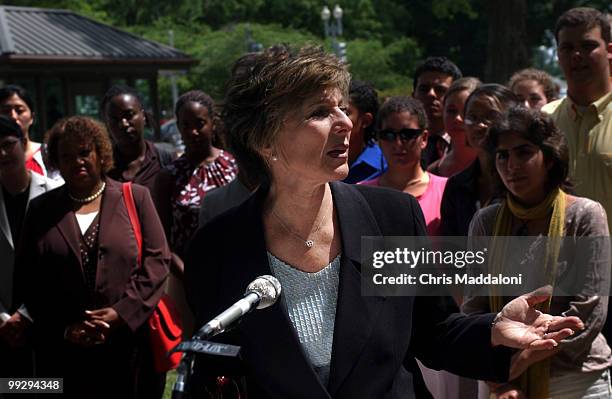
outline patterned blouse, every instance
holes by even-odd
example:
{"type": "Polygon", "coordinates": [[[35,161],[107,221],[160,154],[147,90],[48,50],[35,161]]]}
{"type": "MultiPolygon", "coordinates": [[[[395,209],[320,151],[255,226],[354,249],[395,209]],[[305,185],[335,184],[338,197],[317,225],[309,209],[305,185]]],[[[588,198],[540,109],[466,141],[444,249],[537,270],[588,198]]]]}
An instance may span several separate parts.
{"type": "Polygon", "coordinates": [[[175,183],[171,198],[172,216],[171,235],[169,239],[172,250],[180,256],[182,256],[186,242],[190,239],[197,229],[201,202],[206,193],[216,188],[226,185],[236,177],[238,170],[237,164],[233,156],[229,152],[221,151],[218,157],[210,164],[203,163],[199,166],[194,166],[184,155],[174,161],[166,167],[175,183]]]}
{"type": "Polygon", "coordinates": [[[80,235],[80,240],[79,245],[84,277],[89,296],[89,301],[88,306],[94,308],[96,307],[94,299],[95,298],[96,282],[97,269],[98,249],[99,217],[99,212],[95,217],[91,224],[84,233],[80,235]]]}

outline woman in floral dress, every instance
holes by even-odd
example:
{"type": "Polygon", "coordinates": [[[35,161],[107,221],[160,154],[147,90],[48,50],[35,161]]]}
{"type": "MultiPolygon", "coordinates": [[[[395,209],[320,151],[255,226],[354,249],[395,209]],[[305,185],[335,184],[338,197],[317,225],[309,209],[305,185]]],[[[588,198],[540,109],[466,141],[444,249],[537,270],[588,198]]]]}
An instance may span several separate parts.
{"type": "MultiPolygon", "coordinates": [[[[172,272],[174,278],[170,279],[169,292],[183,309],[183,313],[187,312],[183,304],[182,282],[183,266],[182,256],[185,246],[197,228],[201,201],[209,191],[227,184],[236,177],[238,170],[234,157],[229,153],[213,145],[214,129],[214,103],[211,97],[202,91],[189,91],[181,96],[176,104],[175,111],[178,128],[186,147],[184,154],[163,169],[157,178],[154,190],[154,199],[173,253],[172,272]]],[[[190,329],[189,317],[184,315],[186,335],[190,329]]]]}
{"type": "MultiPolygon", "coordinates": [[[[231,182],[236,176],[238,169],[233,155],[213,145],[214,127],[214,103],[211,97],[204,92],[194,90],[183,94],[177,102],[175,109],[177,125],[186,147],[185,153],[166,167],[158,177],[155,186],[155,195],[159,213],[175,257],[181,258],[185,245],[197,228],[201,201],[207,192],[231,182]]],[[[179,262],[179,270],[182,271],[182,262],[179,262]]]]}

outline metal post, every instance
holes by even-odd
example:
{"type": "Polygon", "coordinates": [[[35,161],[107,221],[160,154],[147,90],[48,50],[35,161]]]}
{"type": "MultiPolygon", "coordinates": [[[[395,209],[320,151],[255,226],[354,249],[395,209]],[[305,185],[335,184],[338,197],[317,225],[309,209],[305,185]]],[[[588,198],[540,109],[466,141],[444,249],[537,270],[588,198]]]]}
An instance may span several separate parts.
{"type": "MultiPolygon", "coordinates": [[[[173,71],[170,75],[171,90],[172,92],[173,108],[176,103],[177,103],[178,99],[178,95],[177,80],[176,75],[173,71]]],[[[173,30],[169,30],[168,32],[169,36],[169,45],[174,48],[174,34],[173,30]]]]}
{"type": "Polygon", "coordinates": [[[345,52],[346,44],[338,41],[338,37],[342,35],[343,31],[342,21],[343,11],[339,5],[335,5],[333,11],[330,11],[328,7],[324,6],[321,12],[321,18],[324,24],[324,32],[326,38],[331,38],[333,52],[344,62],[346,62],[346,56],[345,52]]]}

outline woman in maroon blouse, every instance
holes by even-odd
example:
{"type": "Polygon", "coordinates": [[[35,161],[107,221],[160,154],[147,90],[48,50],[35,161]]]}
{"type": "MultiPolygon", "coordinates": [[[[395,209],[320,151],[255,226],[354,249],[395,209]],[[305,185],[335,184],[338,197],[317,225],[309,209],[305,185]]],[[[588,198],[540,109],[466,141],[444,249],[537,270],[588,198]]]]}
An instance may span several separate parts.
{"type": "Polygon", "coordinates": [[[111,143],[103,126],[87,117],[71,117],[57,123],[46,136],[50,165],[57,168],[66,182],[64,186],[41,195],[30,203],[24,226],[22,245],[16,257],[14,295],[18,303],[24,303],[33,320],[37,375],[47,377],[64,377],[64,398],[156,398],[156,387],[160,398],[164,385],[154,386],[156,380],[144,373],[152,363],[147,321],[162,296],[171,256],[148,189],[133,184],[133,195],[142,231],[142,246],[140,252],[122,195],[122,184],[106,176],[113,163],[111,143]],[[143,257],[139,264],[139,251],[143,257]]]}

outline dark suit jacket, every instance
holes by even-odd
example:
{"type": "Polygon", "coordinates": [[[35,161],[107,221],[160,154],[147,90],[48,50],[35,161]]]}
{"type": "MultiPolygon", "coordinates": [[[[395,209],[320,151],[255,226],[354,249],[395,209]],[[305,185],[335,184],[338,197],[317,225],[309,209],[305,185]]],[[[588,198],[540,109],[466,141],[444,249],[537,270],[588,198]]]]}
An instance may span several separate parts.
{"type": "MultiPolygon", "coordinates": [[[[289,318],[282,299],[272,306],[246,316],[236,329],[221,336],[223,341],[240,345],[246,375],[249,398],[351,398],[414,398],[413,379],[409,371],[416,357],[432,368],[443,368],[461,375],[489,380],[507,379],[511,351],[506,348],[492,348],[490,342],[490,326],[494,315],[467,316],[460,314],[452,299],[447,297],[367,297],[361,295],[361,236],[397,235],[412,236],[425,234],[425,223],[418,204],[414,198],[405,194],[381,188],[332,183],[331,187],[342,235],[342,252],[329,384],[324,388],[308,361],[289,318]]],[[[271,273],[266,252],[262,220],[262,205],[266,194],[265,189],[261,189],[244,203],[213,220],[196,233],[188,251],[185,268],[185,283],[188,298],[200,326],[242,296],[247,285],[257,276],[271,273]]]]}
{"type": "Polygon", "coordinates": [[[65,328],[70,324],[83,319],[83,313],[87,306],[97,308],[112,306],[126,323],[131,331],[135,331],[145,323],[160,299],[168,269],[170,256],[163,230],[147,189],[137,185],[133,185],[133,193],[140,220],[143,239],[143,267],[137,265],[137,244],[122,196],[121,183],[106,178],[107,186],[103,196],[99,216],[98,254],[95,296],[91,299],[85,284],[79,247],[80,233],[65,186],[46,193],[31,202],[24,226],[23,247],[18,252],[15,270],[15,293],[17,300],[25,303],[32,317],[39,337],[50,343],[62,341],[65,328]]]}

